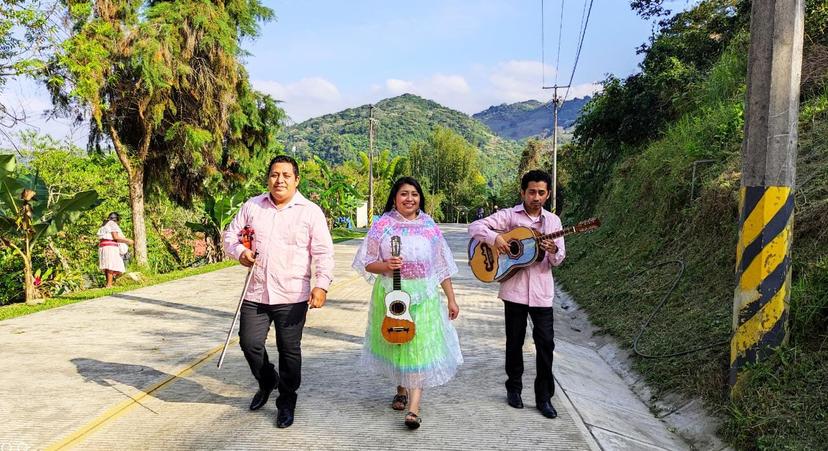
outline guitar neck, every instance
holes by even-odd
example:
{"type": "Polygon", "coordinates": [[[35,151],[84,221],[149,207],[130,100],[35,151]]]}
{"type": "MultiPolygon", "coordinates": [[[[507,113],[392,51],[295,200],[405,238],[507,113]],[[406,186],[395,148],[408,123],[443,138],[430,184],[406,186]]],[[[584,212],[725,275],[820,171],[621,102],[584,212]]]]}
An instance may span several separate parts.
{"type": "Polygon", "coordinates": [[[573,227],[568,227],[561,230],[548,234],[542,235],[538,238],[542,240],[549,239],[556,239],[568,235],[573,234],[578,232],[575,226],[571,226],[573,227]]]}
{"type": "Polygon", "coordinates": [[[400,271],[399,269],[395,269],[394,271],[393,269],[393,290],[396,291],[401,291],[401,278],[400,271]]]}

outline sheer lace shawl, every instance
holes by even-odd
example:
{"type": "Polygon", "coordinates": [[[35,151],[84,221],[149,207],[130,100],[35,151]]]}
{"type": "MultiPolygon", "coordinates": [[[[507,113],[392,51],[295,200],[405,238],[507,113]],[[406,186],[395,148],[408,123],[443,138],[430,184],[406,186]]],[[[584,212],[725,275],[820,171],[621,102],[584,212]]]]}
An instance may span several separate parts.
{"type": "MultiPolygon", "coordinates": [[[[429,293],[421,293],[426,296],[433,295],[442,281],[457,273],[458,269],[454,261],[453,255],[439,228],[430,216],[421,211],[415,220],[407,220],[395,210],[382,215],[372,226],[356,254],[352,267],[369,282],[374,282],[378,276],[365,270],[367,264],[391,258],[391,237],[396,235],[401,237],[401,255],[403,259],[403,266],[401,270],[401,276],[404,286],[406,279],[428,279],[429,293]]],[[[380,275],[379,280],[390,288],[392,282],[390,277],[380,275]]],[[[413,302],[417,303],[420,296],[410,292],[413,302]]]]}

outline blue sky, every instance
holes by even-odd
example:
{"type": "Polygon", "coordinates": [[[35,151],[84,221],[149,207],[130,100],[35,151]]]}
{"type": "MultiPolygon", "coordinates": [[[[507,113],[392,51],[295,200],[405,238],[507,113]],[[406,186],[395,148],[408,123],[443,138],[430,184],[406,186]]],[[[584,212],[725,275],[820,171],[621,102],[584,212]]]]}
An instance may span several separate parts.
{"type": "MultiPolygon", "coordinates": [[[[246,62],[255,87],[281,99],[288,114],[297,121],[407,92],[418,94],[469,114],[480,111],[491,105],[532,99],[549,100],[552,92],[540,90],[544,71],[547,84],[554,84],[562,0],[544,0],[545,72],[541,65],[541,0],[458,0],[397,2],[389,1],[308,1],[270,0],[265,3],[275,11],[278,20],[263,25],[261,38],[247,46],[253,54],[246,62]]],[[[624,76],[634,72],[641,59],[634,50],[651,36],[652,24],[633,14],[627,0],[595,0],[570,97],[590,94],[608,73],[624,76]]],[[[585,5],[583,0],[564,1],[564,26],[561,41],[559,84],[566,84],[573,66],[578,32],[585,5]]]]}
{"type": "MultiPolygon", "coordinates": [[[[410,92],[472,115],[492,105],[534,99],[548,101],[552,92],[541,90],[543,74],[547,85],[555,83],[558,36],[562,2],[564,23],[557,77],[559,84],[566,84],[573,66],[577,35],[585,5],[584,0],[544,0],[545,67],[541,63],[541,0],[419,0],[407,2],[368,0],[337,1],[329,0],[263,0],[275,13],[278,19],[262,25],[260,38],[243,43],[251,54],[244,59],[254,86],[278,99],[290,117],[296,122],[410,92]]],[[[648,40],[653,26],[630,11],[628,0],[594,0],[585,41],[569,98],[592,94],[608,73],[625,76],[637,71],[641,57],[635,53],[635,48],[648,40]]],[[[43,119],[42,112],[51,105],[44,89],[26,80],[9,83],[0,98],[5,104],[28,113],[28,127],[82,144],[86,142],[85,127],[73,128],[67,121],[43,119]]],[[[687,0],[672,0],[671,6],[687,7],[687,0]]],[[[8,147],[8,139],[0,134],[0,147],[8,147]]]]}

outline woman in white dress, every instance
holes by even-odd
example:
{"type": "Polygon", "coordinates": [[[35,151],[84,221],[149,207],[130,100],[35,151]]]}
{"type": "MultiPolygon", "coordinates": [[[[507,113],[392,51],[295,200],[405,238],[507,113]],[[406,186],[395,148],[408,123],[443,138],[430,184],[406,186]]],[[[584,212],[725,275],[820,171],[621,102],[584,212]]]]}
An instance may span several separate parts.
{"type": "Polygon", "coordinates": [[[106,287],[111,287],[115,278],[125,271],[125,267],[123,258],[121,249],[129,250],[127,246],[133,244],[133,240],[126,238],[118,224],[120,217],[118,213],[112,211],[97,232],[99,255],[99,269],[103,270],[106,277],[106,287]]]}
{"type": "Polygon", "coordinates": [[[411,429],[417,429],[421,425],[420,405],[423,389],[443,385],[453,378],[463,361],[456,330],[451,323],[460,314],[450,277],[458,272],[451,249],[433,219],[423,211],[425,207],[425,196],[418,181],[410,177],[402,177],[393,185],[382,216],[374,222],[356,255],[352,267],[374,285],[369,305],[369,316],[362,353],[362,365],[390,379],[397,391],[390,406],[395,410],[408,410],[404,422],[411,429]],[[384,338],[381,327],[386,317],[385,295],[396,285],[410,296],[409,313],[417,328],[414,338],[403,344],[390,343],[384,338]],[[401,253],[395,258],[391,253],[392,236],[399,238],[401,253]],[[444,304],[438,288],[446,294],[446,300],[444,304]],[[394,270],[398,270],[399,279],[394,282],[394,270]]]}

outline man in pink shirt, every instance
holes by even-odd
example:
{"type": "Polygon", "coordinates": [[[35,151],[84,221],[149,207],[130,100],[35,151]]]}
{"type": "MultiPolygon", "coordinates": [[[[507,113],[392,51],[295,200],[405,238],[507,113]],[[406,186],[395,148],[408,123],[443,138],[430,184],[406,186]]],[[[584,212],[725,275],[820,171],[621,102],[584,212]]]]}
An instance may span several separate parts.
{"type": "MultiPolygon", "coordinates": [[[[551,267],[560,265],[566,255],[563,237],[553,240],[542,240],[540,244],[546,255],[542,260],[520,270],[501,284],[498,297],[503,300],[505,313],[506,351],[505,367],[507,375],[506,387],[508,404],[515,408],[524,408],[521,396],[522,387],[523,361],[522,349],[527,325],[527,315],[531,317],[533,325],[533,335],[536,351],[537,373],[534,386],[536,406],[545,417],[554,418],[558,415],[550,401],[555,392],[552,371],[554,344],[553,316],[554,284],[551,267]]],[[[504,252],[508,252],[509,246],[501,234],[520,226],[532,228],[544,235],[562,229],[560,217],[542,208],[550,195],[551,177],[545,171],[534,170],[526,173],[521,180],[521,203],[512,208],[502,209],[485,218],[473,222],[469,227],[469,233],[472,237],[504,252]]]]}
{"type": "Polygon", "coordinates": [[[288,156],[281,155],[272,159],[267,174],[268,192],[250,199],[244,204],[224,234],[224,247],[228,254],[239,260],[242,265],[249,267],[254,265],[252,277],[241,308],[239,336],[242,350],[259,387],[250,404],[250,410],[256,410],[265,405],[271,392],[278,386],[277,409],[277,427],[289,427],[293,422],[298,390],[301,380],[301,338],[308,308],[320,308],[325,304],[327,291],[331,283],[334,264],[332,239],[322,210],[298,192],[299,170],[296,161],[288,156]],[[264,344],[272,321],[275,327],[277,348],[279,356],[278,375],[269,358],[264,344]],[[247,225],[254,229],[255,237],[252,251],[239,242],[238,234],[247,225]],[[315,264],[315,287],[311,289],[312,260],[315,264]]]}

